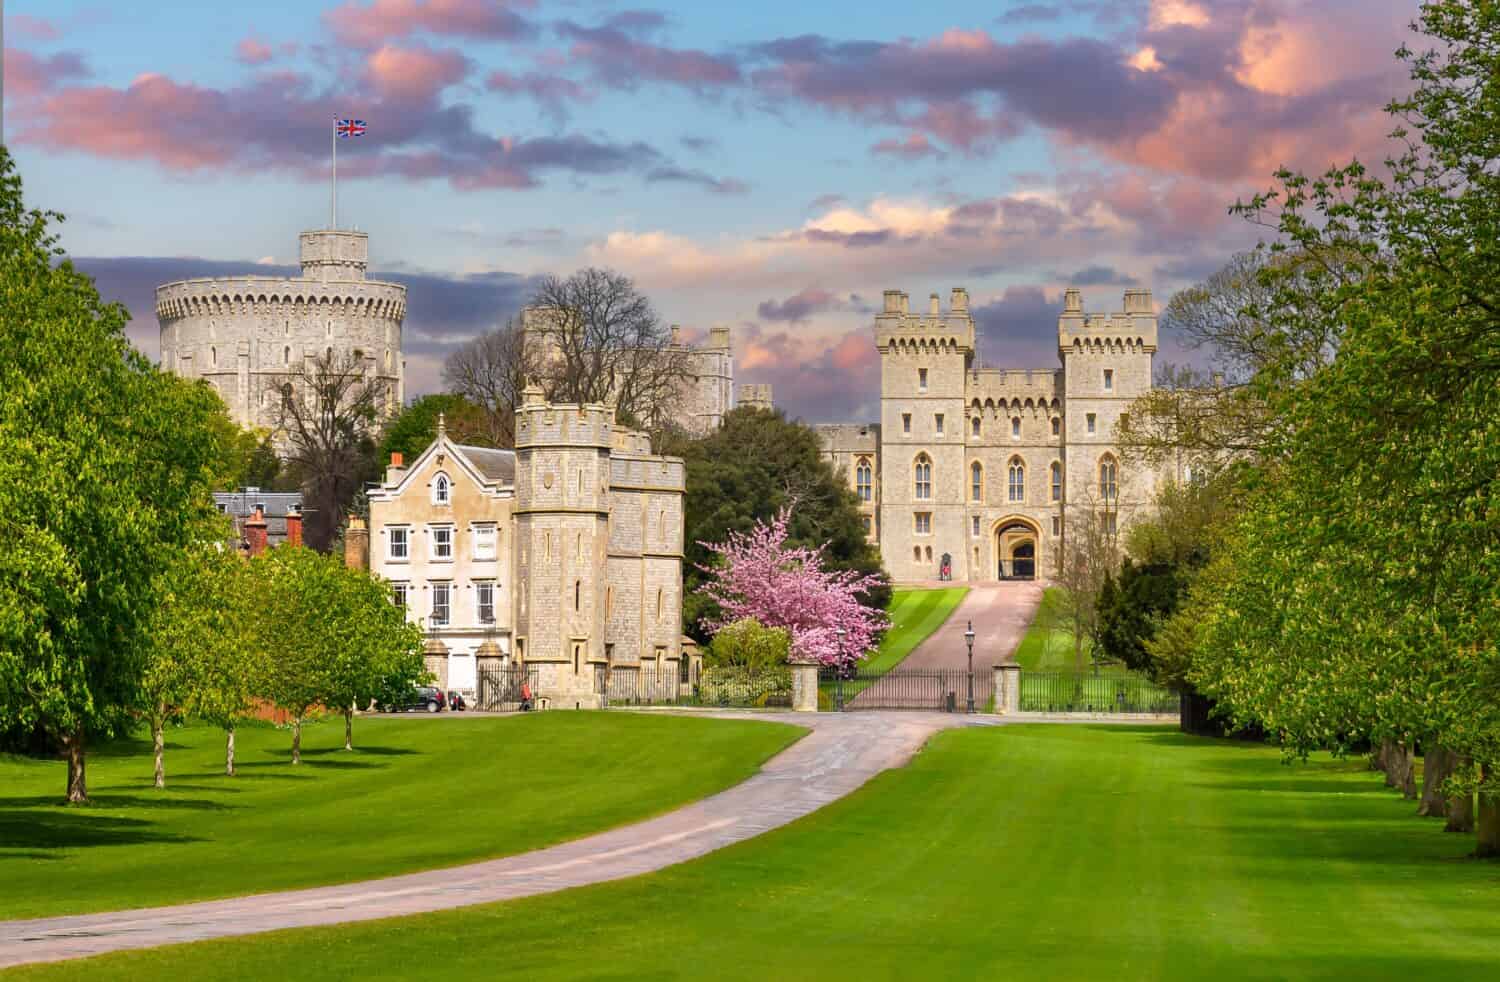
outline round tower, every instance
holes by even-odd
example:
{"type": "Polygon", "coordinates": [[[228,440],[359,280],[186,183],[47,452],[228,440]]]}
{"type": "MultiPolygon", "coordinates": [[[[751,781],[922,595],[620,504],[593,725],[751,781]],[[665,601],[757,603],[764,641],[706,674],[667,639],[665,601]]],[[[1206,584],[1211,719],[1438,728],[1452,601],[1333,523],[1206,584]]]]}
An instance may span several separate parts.
{"type": "Polygon", "coordinates": [[[362,232],[322,230],[301,233],[300,242],[301,278],[252,276],[192,279],[165,284],[156,290],[156,309],[160,327],[160,363],[164,369],[189,378],[204,378],[219,392],[234,419],[243,426],[274,431],[279,421],[278,387],[321,355],[333,354],[336,364],[359,363],[367,375],[386,383],[385,413],[393,413],[404,401],[404,367],[402,331],[406,306],[405,286],[366,278],[369,236],[362,232]]]}
{"type": "Polygon", "coordinates": [[[606,613],[600,571],[606,569],[613,413],[604,405],[554,405],[545,402],[539,386],[528,387],[516,415],[516,528],[515,649],[518,660],[539,669],[539,688],[567,708],[599,706],[595,680],[596,668],[605,664],[606,613]]]}

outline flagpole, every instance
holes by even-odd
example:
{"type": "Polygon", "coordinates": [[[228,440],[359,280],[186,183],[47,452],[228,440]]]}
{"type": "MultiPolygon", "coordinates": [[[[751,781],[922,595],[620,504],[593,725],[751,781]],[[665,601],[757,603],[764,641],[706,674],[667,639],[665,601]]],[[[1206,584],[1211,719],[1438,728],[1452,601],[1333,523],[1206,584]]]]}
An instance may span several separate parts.
{"type": "Polygon", "coordinates": [[[335,125],[332,131],[332,175],[331,198],[331,219],[330,230],[336,230],[337,226],[337,141],[338,137],[337,128],[337,117],[335,117],[335,125]]]}

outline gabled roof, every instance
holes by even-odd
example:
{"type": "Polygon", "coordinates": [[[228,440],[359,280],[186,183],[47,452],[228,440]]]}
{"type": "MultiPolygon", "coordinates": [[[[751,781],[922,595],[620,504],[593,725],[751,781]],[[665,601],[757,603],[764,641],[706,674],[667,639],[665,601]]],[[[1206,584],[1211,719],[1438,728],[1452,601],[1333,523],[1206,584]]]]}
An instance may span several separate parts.
{"type": "Polygon", "coordinates": [[[488,479],[503,484],[514,484],[516,461],[515,451],[501,449],[454,444],[453,449],[464,457],[481,473],[488,479]]]}

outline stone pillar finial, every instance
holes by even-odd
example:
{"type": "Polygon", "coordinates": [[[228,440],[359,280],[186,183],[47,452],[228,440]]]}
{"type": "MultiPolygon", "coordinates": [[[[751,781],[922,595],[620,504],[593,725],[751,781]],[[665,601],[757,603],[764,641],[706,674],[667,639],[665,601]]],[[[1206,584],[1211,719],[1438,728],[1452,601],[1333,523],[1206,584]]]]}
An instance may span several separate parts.
{"type": "Polygon", "coordinates": [[[440,441],[446,438],[446,429],[445,414],[440,412],[437,427],[437,436],[440,441]]]}

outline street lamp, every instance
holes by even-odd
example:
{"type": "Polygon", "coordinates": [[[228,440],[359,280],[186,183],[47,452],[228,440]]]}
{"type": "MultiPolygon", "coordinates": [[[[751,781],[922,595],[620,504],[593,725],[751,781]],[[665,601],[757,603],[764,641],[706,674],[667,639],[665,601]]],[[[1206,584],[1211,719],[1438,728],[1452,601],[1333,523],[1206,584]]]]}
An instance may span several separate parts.
{"type": "Polygon", "coordinates": [[[975,712],[974,693],[974,679],[972,662],[974,641],[976,636],[972,626],[972,620],[970,620],[964,635],[967,644],[968,660],[968,689],[967,712],[971,714],[975,712]]]}
{"type": "Polygon", "coordinates": [[[846,629],[840,627],[836,629],[837,643],[837,660],[835,670],[836,692],[836,708],[842,712],[843,704],[842,684],[844,669],[843,659],[845,648],[846,629]]]}

